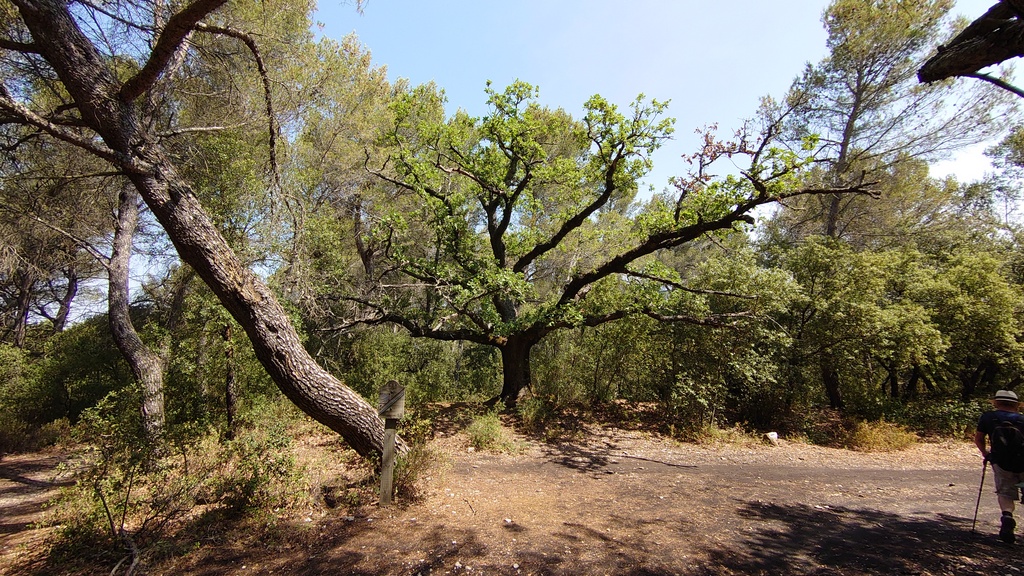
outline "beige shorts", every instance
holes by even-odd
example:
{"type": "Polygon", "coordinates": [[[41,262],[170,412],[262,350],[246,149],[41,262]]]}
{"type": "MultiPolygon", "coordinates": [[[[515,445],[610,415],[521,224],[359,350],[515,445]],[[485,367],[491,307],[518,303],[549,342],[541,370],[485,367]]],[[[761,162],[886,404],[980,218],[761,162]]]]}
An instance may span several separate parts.
{"type": "Polygon", "coordinates": [[[999,495],[1015,500],[1020,499],[1020,488],[1017,484],[1024,483],[1024,473],[1017,473],[1005,471],[993,462],[992,467],[995,484],[995,492],[999,495]]]}

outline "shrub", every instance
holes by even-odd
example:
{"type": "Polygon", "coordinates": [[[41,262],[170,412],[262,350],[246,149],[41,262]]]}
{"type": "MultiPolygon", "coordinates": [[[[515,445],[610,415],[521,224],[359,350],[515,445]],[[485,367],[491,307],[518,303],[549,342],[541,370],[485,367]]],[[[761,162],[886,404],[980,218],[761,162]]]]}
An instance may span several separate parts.
{"type": "Polygon", "coordinates": [[[841,446],[848,440],[852,424],[843,418],[843,414],[836,410],[825,409],[821,410],[810,410],[802,415],[802,422],[794,422],[794,428],[806,437],[807,441],[813,444],[825,446],[841,446]]]}
{"type": "Polygon", "coordinates": [[[509,452],[515,450],[515,444],[509,432],[502,424],[498,413],[494,411],[475,417],[467,428],[467,432],[471,446],[477,449],[499,452],[509,452]]]}
{"type": "Polygon", "coordinates": [[[905,449],[917,442],[918,438],[914,433],[907,430],[902,426],[882,420],[872,422],[861,421],[856,423],[847,438],[846,446],[851,449],[866,452],[891,452],[905,449]]]}
{"type": "Polygon", "coordinates": [[[294,458],[290,451],[291,441],[283,425],[272,425],[265,427],[243,426],[235,439],[225,443],[221,456],[222,460],[216,485],[215,498],[230,507],[241,511],[290,505],[292,495],[301,493],[298,488],[298,474],[294,458]]]}
{"type": "Polygon", "coordinates": [[[420,498],[422,484],[430,475],[444,470],[447,464],[443,459],[439,451],[425,443],[418,442],[410,445],[408,452],[397,458],[393,479],[393,486],[397,497],[410,501],[420,498]]]}
{"type": "Polygon", "coordinates": [[[927,435],[950,436],[958,438],[972,437],[978,418],[988,407],[987,403],[981,404],[977,402],[964,402],[953,400],[948,400],[944,402],[924,402],[914,403],[907,406],[905,415],[901,422],[909,428],[927,435]]]}
{"type": "Polygon", "coordinates": [[[35,447],[33,428],[29,421],[33,419],[34,391],[35,371],[25,351],[0,342],[0,454],[31,449],[35,447]]]}
{"type": "Polygon", "coordinates": [[[688,426],[682,427],[670,426],[669,435],[679,441],[701,444],[726,444],[742,446],[753,446],[761,443],[760,438],[736,424],[730,427],[720,427],[708,422],[701,426],[688,426]]]}
{"type": "Polygon", "coordinates": [[[520,401],[517,406],[517,411],[522,423],[524,429],[530,432],[538,433],[548,428],[551,423],[556,420],[558,414],[556,409],[551,402],[539,397],[531,396],[520,401]]]}
{"type": "Polygon", "coordinates": [[[74,432],[82,447],[79,458],[84,464],[75,486],[65,491],[55,506],[51,521],[58,526],[54,557],[90,559],[100,562],[145,562],[183,527],[207,513],[227,518],[249,513],[253,518],[270,518],[269,509],[294,505],[303,496],[287,430],[290,420],[287,411],[276,409],[274,404],[261,404],[247,414],[235,440],[223,442],[212,428],[190,427],[169,430],[164,443],[147,442],[141,430],[135,393],[127,389],[111,394],[92,409],[86,410],[74,432]]]}

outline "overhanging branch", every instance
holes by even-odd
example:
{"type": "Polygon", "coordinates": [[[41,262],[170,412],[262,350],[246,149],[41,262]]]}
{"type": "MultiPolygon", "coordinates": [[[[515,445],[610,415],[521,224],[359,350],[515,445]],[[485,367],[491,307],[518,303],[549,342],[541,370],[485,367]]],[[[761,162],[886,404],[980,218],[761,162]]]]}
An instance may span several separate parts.
{"type": "Polygon", "coordinates": [[[9,50],[29,54],[37,54],[40,52],[38,47],[34,44],[28,43],[24,43],[2,38],[0,38],[0,49],[9,50]]]}
{"type": "Polygon", "coordinates": [[[345,300],[361,305],[369,309],[371,314],[356,317],[346,322],[331,327],[319,329],[320,332],[341,332],[349,330],[359,325],[368,325],[393,324],[403,327],[413,336],[445,341],[466,341],[486,345],[497,345],[502,343],[504,338],[475,331],[462,329],[456,330],[442,330],[425,326],[403,314],[391,312],[379,304],[365,299],[347,296],[345,300]]]}
{"type": "Polygon", "coordinates": [[[1008,83],[1000,79],[984,73],[972,73],[970,74],[964,74],[963,77],[971,77],[991,83],[998,87],[1011,92],[1020,97],[1024,98],[1024,90],[1008,83]]]}
{"type": "MultiPolygon", "coordinates": [[[[920,82],[929,83],[956,77],[973,77],[992,82],[988,78],[976,75],[982,69],[1024,55],[1024,21],[1021,16],[1024,12],[1024,0],[1001,0],[945,45],[938,48],[936,53],[923,64],[917,73],[920,82]]],[[[996,85],[1020,95],[1018,90],[993,81],[996,85]]]]}
{"type": "Polygon", "coordinates": [[[691,288],[678,282],[637,271],[627,270],[626,274],[630,276],[654,281],[679,290],[693,294],[722,296],[750,300],[757,300],[755,296],[741,294],[721,291],[691,288]]]}
{"type": "Polygon", "coordinates": [[[25,217],[42,226],[64,237],[88,253],[102,266],[109,271],[110,268],[110,258],[105,255],[89,242],[83,238],[61,227],[55,225],[36,215],[27,213],[0,201],[0,209],[9,213],[25,217]]]}
{"type": "Polygon", "coordinates": [[[117,96],[124,103],[132,102],[152,87],[166,67],[173,59],[178,48],[189,34],[202,19],[225,4],[228,0],[196,0],[187,7],[169,18],[158,39],[148,60],[138,73],[123,84],[117,96]]]}
{"type": "Polygon", "coordinates": [[[667,315],[651,311],[644,311],[643,314],[651,318],[661,322],[672,323],[684,323],[707,327],[728,328],[737,326],[735,322],[727,322],[727,320],[735,320],[754,317],[754,313],[747,311],[723,314],[716,314],[701,318],[687,315],[667,315]]]}
{"type": "Polygon", "coordinates": [[[252,36],[241,31],[226,27],[210,25],[198,21],[195,25],[195,29],[200,31],[227,36],[243,42],[253,56],[263,85],[265,106],[268,122],[270,164],[276,186],[280,187],[280,172],[278,168],[277,153],[277,129],[274,111],[269,74],[260,50],[255,40],[252,36]]]}
{"type": "Polygon", "coordinates": [[[0,83],[0,109],[14,116],[24,123],[35,127],[60,140],[84,149],[99,157],[112,162],[116,162],[116,155],[114,151],[100,143],[97,138],[89,138],[52,122],[40,116],[15,100],[11,97],[5,86],[0,83]]]}
{"type": "Polygon", "coordinates": [[[753,220],[749,213],[756,207],[792,197],[805,195],[840,194],[861,194],[874,195],[878,193],[870,188],[876,183],[870,182],[844,188],[830,189],[805,189],[769,197],[760,194],[734,206],[727,214],[713,220],[703,220],[699,218],[695,223],[652,234],[637,246],[623,252],[591,270],[574,276],[563,286],[559,304],[566,305],[573,301],[584,288],[610,275],[629,272],[628,266],[641,258],[662,250],[677,247],[711,233],[731,229],[740,223],[752,224],[753,220]]]}

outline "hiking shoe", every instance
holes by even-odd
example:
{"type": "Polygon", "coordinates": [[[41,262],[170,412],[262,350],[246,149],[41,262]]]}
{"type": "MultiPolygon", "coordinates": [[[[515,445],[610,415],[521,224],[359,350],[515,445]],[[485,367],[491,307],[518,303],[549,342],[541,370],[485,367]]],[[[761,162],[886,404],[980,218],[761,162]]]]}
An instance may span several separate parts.
{"type": "Polygon", "coordinates": [[[1009,544],[1015,543],[1015,534],[1016,522],[1011,514],[1004,514],[1001,519],[1001,528],[999,532],[999,536],[1002,541],[1009,544]]]}

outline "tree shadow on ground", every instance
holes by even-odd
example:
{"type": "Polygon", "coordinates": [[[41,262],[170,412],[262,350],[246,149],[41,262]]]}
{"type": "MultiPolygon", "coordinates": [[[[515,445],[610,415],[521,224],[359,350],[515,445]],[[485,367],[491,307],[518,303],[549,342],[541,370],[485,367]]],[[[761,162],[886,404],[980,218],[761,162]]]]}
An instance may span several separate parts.
{"type": "Polygon", "coordinates": [[[57,494],[57,489],[75,484],[70,474],[63,477],[64,472],[54,469],[65,460],[51,456],[25,459],[21,458],[0,462],[0,479],[7,480],[0,489],[0,538],[0,549],[7,544],[7,536],[15,535],[30,528],[36,521],[36,514],[45,502],[57,494]]]}
{"type": "Polygon", "coordinates": [[[544,453],[548,461],[583,473],[600,474],[610,474],[628,462],[635,463],[648,463],[673,468],[698,468],[694,465],[681,464],[659,459],[630,454],[622,450],[616,443],[606,440],[602,441],[600,445],[594,444],[588,445],[569,440],[562,440],[541,445],[541,449],[544,453]]]}
{"type": "MultiPolygon", "coordinates": [[[[569,575],[598,573],[637,576],[707,576],[723,574],[785,575],[996,574],[1024,559],[1024,546],[1004,546],[989,535],[972,535],[968,519],[942,516],[905,516],[869,509],[822,508],[743,501],[735,512],[745,529],[709,543],[705,535],[685,534],[687,528],[680,524],[675,544],[658,544],[643,536],[649,526],[629,515],[615,516],[626,532],[614,537],[588,525],[572,521],[502,561],[492,550],[493,538],[473,529],[448,525],[409,525],[405,538],[386,542],[372,538],[375,525],[366,518],[329,520],[319,527],[320,538],[296,538],[299,526],[280,526],[286,539],[262,538],[259,544],[251,540],[209,549],[160,573],[186,573],[198,576],[251,573],[311,575],[441,574],[450,573],[569,575]]],[[[40,575],[61,567],[49,565],[32,572],[40,575]]],[[[515,532],[521,538],[529,537],[529,527],[515,532]]],[[[722,520],[726,532],[734,520],[722,520]]],[[[673,523],[668,517],[660,523],[673,523]]]]}
{"type": "Polygon", "coordinates": [[[904,516],[876,510],[815,507],[754,502],[746,502],[737,510],[746,525],[752,523],[763,527],[739,539],[738,545],[723,549],[707,550],[710,565],[732,572],[752,574],[988,574],[1024,559],[1024,547],[1004,545],[991,534],[971,533],[970,522],[963,518],[944,516],[904,516]]]}
{"type": "Polygon", "coordinates": [[[53,471],[62,460],[56,457],[43,457],[27,460],[11,460],[0,462],[0,477],[13,483],[10,487],[0,491],[0,495],[12,494],[29,493],[51,488],[68,486],[74,484],[74,479],[70,477],[60,478],[61,473],[53,471]],[[30,477],[30,475],[46,474],[47,479],[42,480],[30,477]]]}

